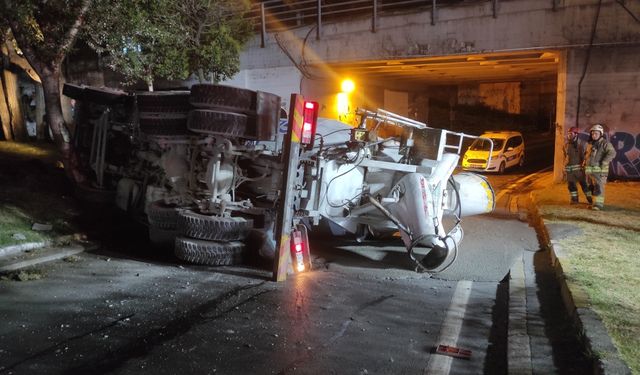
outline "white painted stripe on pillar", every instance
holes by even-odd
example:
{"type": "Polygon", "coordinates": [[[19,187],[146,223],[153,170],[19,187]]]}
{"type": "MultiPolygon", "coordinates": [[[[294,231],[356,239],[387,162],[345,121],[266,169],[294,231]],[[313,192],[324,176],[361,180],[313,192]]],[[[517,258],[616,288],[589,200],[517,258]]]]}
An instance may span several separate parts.
{"type": "Polygon", "coordinates": [[[531,353],[530,342],[527,329],[526,289],[523,262],[523,258],[521,255],[516,261],[510,272],[509,291],[509,317],[508,340],[508,373],[511,375],[532,375],[532,370],[531,353]]]}
{"type": "MultiPolygon", "coordinates": [[[[458,282],[452,298],[451,303],[444,320],[436,345],[441,345],[456,346],[461,329],[473,283],[472,281],[463,280],[458,282]]],[[[433,353],[430,357],[427,367],[424,373],[431,375],[442,375],[449,374],[453,357],[433,353]]]]}

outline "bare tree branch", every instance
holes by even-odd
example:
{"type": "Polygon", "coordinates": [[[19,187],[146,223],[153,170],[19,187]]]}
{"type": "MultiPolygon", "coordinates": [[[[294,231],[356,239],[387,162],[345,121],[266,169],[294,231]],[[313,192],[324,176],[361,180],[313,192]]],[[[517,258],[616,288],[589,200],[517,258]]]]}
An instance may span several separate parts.
{"type": "Polygon", "coordinates": [[[67,53],[74,44],[79,31],[84,22],[84,19],[86,14],[90,8],[93,0],[84,0],[78,13],[74,23],[69,29],[63,39],[59,49],[55,61],[56,66],[61,63],[67,54],[67,53]]]}

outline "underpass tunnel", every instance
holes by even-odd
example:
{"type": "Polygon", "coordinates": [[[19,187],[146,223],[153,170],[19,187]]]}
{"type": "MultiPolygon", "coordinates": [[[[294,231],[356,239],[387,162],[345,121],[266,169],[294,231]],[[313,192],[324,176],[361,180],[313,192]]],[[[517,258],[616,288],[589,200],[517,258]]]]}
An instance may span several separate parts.
{"type": "MultiPolygon", "coordinates": [[[[526,138],[537,138],[538,133],[548,138],[554,138],[555,124],[560,122],[556,117],[558,102],[565,100],[562,82],[559,91],[558,80],[559,67],[562,62],[562,53],[554,50],[527,50],[494,53],[347,62],[310,66],[311,78],[302,78],[302,94],[320,102],[320,116],[338,119],[356,126],[358,121],[354,113],[357,108],[375,109],[380,108],[426,123],[430,126],[475,135],[491,130],[513,130],[522,132],[526,138]],[[353,85],[348,92],[341,87],[345,80],[350,80],[353,85]]],[[[550,146],[543,152],[548,153],[549,165],[553,158],[554,148],[550,146]]]]}
{"type": "Polygon", "coordinates": [[[585,139],[592,125],[601,123],[617,154],[610,167],[610,177],[624,179],[640,178],[640,110],[639,101],[640,25],[637,18],[640,4],[617,1],[597,2],[584,0],[568,2],[545,2],[528,0],[494,1],[437,1],[432,2],[402,1],[402,9],[396,9],[400,2],[388,1],[369,3],[357,12],[341,3],[320,2],[299,13],[294,9],[261,9],[273,17],[261,21],[261,34],[243,54],[241,72],[229,84],[272,92],[281,96],[286,108],[291,92],[299,92],[321,103],[320,116],[336,118],[353,123],[353,110],[358,107],[376,108],[381,107],[426,122],[432,126],[477,134],[488,128],[550,133],[556,146],[549,146],[554,166],[554,183],[563,180],[563,143],[567,129],[577,126],[585,139]],[[340,82],[347,77],[354,81],[354,91],[342,92],[340,82]]]}

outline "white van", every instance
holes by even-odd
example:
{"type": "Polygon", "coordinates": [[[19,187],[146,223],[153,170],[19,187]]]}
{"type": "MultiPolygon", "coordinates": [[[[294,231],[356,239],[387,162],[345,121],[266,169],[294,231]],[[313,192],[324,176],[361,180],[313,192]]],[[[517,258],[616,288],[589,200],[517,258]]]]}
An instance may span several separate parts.
{"type": "Polygon", "coordinates": [[[495,172],[502,173],[508,168],[516,166],[524,166],[525,152],[524,141],[521,133],[514,131],[493,131],[482,134],[480,138],[474,141],[464,154],[461,167],[465,170],[495,172]],[[493,149],[490,162],[487,162],[491,148],[491,143],[488,139],[493,140],[493,149]]]}

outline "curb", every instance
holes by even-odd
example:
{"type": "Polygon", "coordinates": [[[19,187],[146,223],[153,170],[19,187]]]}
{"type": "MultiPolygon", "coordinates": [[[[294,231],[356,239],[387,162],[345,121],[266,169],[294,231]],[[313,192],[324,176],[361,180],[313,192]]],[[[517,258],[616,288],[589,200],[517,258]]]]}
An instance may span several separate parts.
{"type": "Polygon", "coordinates": [[[9,256],[17,254],[26,251],[41,248],[52,245],[54,241],[48,240],[49,241],[35,242],[25,243],[17,245],[8,246],[6,247],[0,248],[0,258],[9,256]]]}
{"type": "Polygon", "coordinates": [[[507,354],[508,361],[508,374],[529,375],[533,374],[530,339],[527,330],[527,314],[525,277],[523,256],[519,255],[509,273],[509,306],[507,354]]]}
{"type": "Polygon", "coordinates": [[[34,258],[25,260],[20,260],[6,264],[0,266],[0,273],[3,273],[20,270],[20,269],[37,265],[47,262],[62,259],[85,251],[85,248],[81,245],[75,244],[71,246],[59,247],[54,247],[42,250],[38,256],[34,258]]]}
{"type": "Polygon", "coordinates": [[[530,208],[530,214],[531,222],[537,232],[542,246],[549,249],[552,265],[561,288],[561,295],[566,309],[572,320],[576,329],[581,335],[580,339],[591,355],[592,361],[593,374],[599,375],[626,374],[631,374],[631,370],[622,359],[617,349],[614,345],[602,321],[595,311],[591,309],[588,295],[580,286],[572,282],[565,277],[561,263],[566,257],[565,253],[560,245],[550,237],[545,222],[540,213],[534,190],[529,197],[531,203],[530,208]]]}
{"type": "Polygon", "coordinates": [[[40,242],[23,243],[23,244],[8,246],[0,249],[0,273],[4,273],[13,271],[51,261],[60,259],[86,251],[96,249],[97,245],[93,243],[89,242],[74,240],[72,236],[65,235],[52,240],[48,240],[40,242]],[[34,256],[28,259],[8,259],[9,257],[23,254],[31,250],[39,250],[34,256]]]}
{"type": "Polygon", "coordinates": [[[0,247],[0,258],[6,257],[18,254],[26,251],[38,249],[46,247],[54,247],[59,246],[66,243],[78,242],[73,234],[67,235],[61,235],[54,238],[38,242],[30,242],[7,246],[5,247],[0,247]]]}

